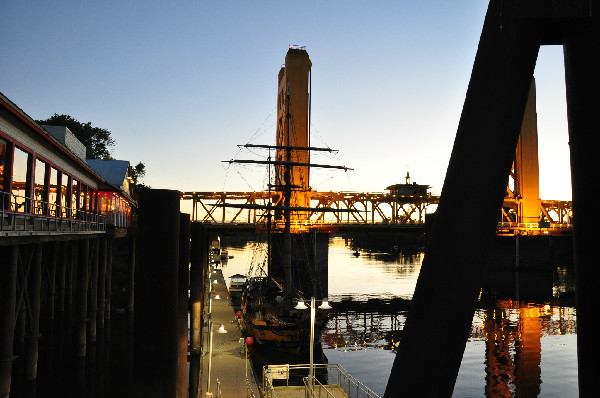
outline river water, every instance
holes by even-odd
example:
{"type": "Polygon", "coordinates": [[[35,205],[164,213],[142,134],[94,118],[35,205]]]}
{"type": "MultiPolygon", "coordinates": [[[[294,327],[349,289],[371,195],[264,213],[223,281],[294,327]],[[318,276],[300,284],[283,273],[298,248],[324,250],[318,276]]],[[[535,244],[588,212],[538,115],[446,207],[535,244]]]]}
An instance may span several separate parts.
{"type": "MultiPolygon", "coordinates": [[[[519,273],[510,267],[510,261],[495,267],[489,272],[492,276],[483,289],[473,320],[471,336],[467,342],[453,397],[577,397],[577,365],[576,312],[574,306],[572,268],[559,262],[551,265],[538,262],[526,263],[524,259],[519,273]]],[[[379,395],[384,393],[407,312],[407,307],[414,291],[424,254],[418,251],[407,253],[391,249],[392,253],[380,253],[351,247],[351,241],[340,237],[331,237],[329,241],[329,299],[332,303],[331,317],[322,337],[322,349],[329,363],[338,363],[379,395]]],[[[245,274],[256,253],[257,243],[251,242],[244,245],[227,247],[231,258],[222,265],[225,278],[237,273],[245,274]]],[[[441,302],[439,311],[453,311],[441,302]]]]}

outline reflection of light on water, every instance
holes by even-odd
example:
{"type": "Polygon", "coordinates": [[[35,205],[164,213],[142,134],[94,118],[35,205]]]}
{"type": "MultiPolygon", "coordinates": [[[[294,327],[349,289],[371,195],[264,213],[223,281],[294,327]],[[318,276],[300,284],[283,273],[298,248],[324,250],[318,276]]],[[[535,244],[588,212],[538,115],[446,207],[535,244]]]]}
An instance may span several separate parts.
{"type": "MultiPolygon", "coordinates": [[[[540,375],[540,397],[557,396],[551,394],[560,390],[561,396],[577,396],[576,313],[574,307],[562,306],[558,298],[556,302],[520,303],[515,300],[492,301],[493,309],[477,309],[474,313],[471,332],[466,345],[453,397],[485,396],[486,382],[493,370],[485,367],[495,358],[489,353],[496,349],[500,359],[509,364],[509,368],[498,370],[498,376],[504,374],[511,375],[507,387],[509,391],[515,389],[515,367],[523,354],[530,355],[533,351],[533,365],[527,372],[540,375]]],[[[360,375],[360,380],[379,394],[383,395],[407,315],[405,311],[379,313],[371,309],[367,312],[349,311],[332,315],[322,337],[322,347],[330,363],[338,363],[352,374],[360,375]]],[[[395,256],[363,253],[357,258],[341,238],[331,238],[329,249],[329,302],[378,300],[382,301],[401,298],[411,299],[423,258],[422,252],[409,256],[395,256]]],[[[229,253],[235,256],[231,259],[223,274],[246,273],[244,268],[251,260],[251,254],[241,254],[252,246],[248,245],[242,249],[229,248],[229,253]]],[[[565,270],[559,271],[553,289],[556,299],[559,293],[572,292],[565,270]]],[[[453,311],[440,303],[439,311],[453,311]]]]}

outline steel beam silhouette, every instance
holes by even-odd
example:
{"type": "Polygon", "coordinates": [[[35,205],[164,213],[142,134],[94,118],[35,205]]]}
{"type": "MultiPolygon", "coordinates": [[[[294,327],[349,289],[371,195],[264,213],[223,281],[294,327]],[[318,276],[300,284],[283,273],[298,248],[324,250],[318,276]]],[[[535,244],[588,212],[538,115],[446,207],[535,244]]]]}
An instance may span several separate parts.
{"type": "Polygon", "coordinates": [[[593,160],[591,141],[592,133],[598,131],[598,117],[594,118],[594,111],[600,109],[600,64],[596,60],[600,54],[599,11],[591,0],[490,0],[439,204],[409,313],[384,397],[451,397],[460,366],[485,268],[486,258],[494,238],[498,212],[502,205],[540,44],[564,44],[573,197],[575,261],[578,281],[577,289],[579,376],[580,396],[587,396],[593,391],[598,347],[593,344],[593,306],[598,300],[593,295],[593,283],[598,280],[598,270],[593,261],[593,233],[591,217],[586,219],[584,210],[593,208],[592,186],[587,178],[599,165],[593,160]],[[455,224],[453,211],[467,195],[476,206],[461,225],[455,224]],[[464,186],[465,179],[473,183],[464,186]]]}

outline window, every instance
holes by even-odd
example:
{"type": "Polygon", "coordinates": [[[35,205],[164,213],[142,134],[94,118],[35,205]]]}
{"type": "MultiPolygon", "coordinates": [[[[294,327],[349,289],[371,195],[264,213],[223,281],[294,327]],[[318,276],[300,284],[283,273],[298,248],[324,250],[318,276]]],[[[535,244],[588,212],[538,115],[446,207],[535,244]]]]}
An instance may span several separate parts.
{"type": "Polygon", "coordinates": [[[1,139],[0,140],[0,191],[5,191],[7,188],[6,183],[9,179],[5,177],[6,170],[8,169],[6,165],[7,157],[7,142],[1,139]]]}
{"type": "Polygon", "coordinates": [[[51,166],[50,172],[49,195],[49,200],[48,198],[49,206],[49,215],[59,217],[60,213],[59,191],[60,183],[58,170],[51,166]]]}
{"type": "Polygon", "coordinates": [[[13,160],[13,171],[11,191],[13,196],[14,211],[25,212],[26,210],[27,180],[29,164],[28,160],[29,156],[26,152],[16,147],[15,146],[13,160]]]}
{"type": "Polygon", "coordinates": [[[34,210],[35,214],[45,214],[46,202],[46,197],[45,180],[46,176],[45,172],[46,168],[46,163],[40,160],[41,159],[36,159],[35,162],[34,185],[34,193],[33,197],[34,201],[34,210]]]}
{"type": "Polygon", "coordinates": [[[62,174],[60,189],[60,195],[61,213],[61,217],[65,218],[69,217],[68,207],[69,203],[68,199],[70,194],[69,189],[70,178],[66,174],[62,174]]]}
{"type": "Polygon", "coordinates": [[[71,195],[71,205],[70,203],[71,211],[71,217],[73,218],[77,218],[78,198],[79,185],[78,181],[73,179],[71,195]]]}

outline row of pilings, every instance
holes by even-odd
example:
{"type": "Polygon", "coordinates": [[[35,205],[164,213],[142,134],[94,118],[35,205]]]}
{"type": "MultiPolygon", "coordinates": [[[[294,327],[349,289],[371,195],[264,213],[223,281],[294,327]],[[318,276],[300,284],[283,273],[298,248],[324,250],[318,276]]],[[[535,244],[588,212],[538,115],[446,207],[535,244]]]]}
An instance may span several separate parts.
{"type": "MultiPolygon", "coordinates": [[[[114,239],[103,234],[88,234],[82,236],[70,235],[52,237],[48,236],[13,238],[0,247],[0,391],[0,397],[17,396],[35,396],[38,376],[40,351],[45,352],[42,356],[48,369],[69,359],[85,363],[90,344],[95,345],[99,334],[103,336],[106,325],[110,323],[113,291],[112,279],[114,239]]],[[[136,241],[130,236],[132,244],[136,241]]]]}
{"type": "Polygon", "coordinates": [[[210,238],[201,224],[191,224],[189,215],[180,213],[179,191],[149,190],[140,196],[137,228],[120,238],[100,233],[77,236],[11,238],[10,242],[4,239],[0,248],[0,397],[45,396],[56,393],[66,396],[107,396],[117,391],[128,396],[161,397],[196,397],[200,392],[204,284],[210,238]],[[50,386],[41,381],[40,372],[57,384],[64,382],[64,387],[50,386]],[[116,366],[123,372],[115,372],[116,366]]]}
{"type": "Polygon", "coordinates": [[[138,240],[135,279],[135,369],[134,396],[145,397],[198,397],[201,393],[200,378],[201,370],[202,332],[206,274],[208,270],[208,251],[210,236],[202,224],[190,222],[190,215],[180,213],[180,192],[169,190],[147,190],[139,199],[138,240]]]}

